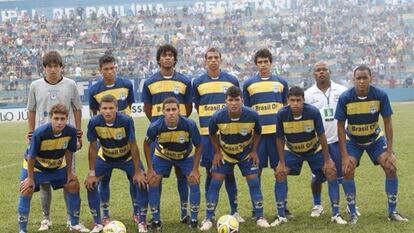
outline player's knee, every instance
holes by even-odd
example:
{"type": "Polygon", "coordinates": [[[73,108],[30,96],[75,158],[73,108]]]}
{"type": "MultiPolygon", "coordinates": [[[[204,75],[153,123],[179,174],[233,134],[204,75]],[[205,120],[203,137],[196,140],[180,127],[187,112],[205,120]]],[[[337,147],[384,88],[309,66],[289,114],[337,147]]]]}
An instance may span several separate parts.
{"type": "Polygon", "coordinates": [[[344,179],[349,180],[354,179],[354,171],[351,171],[347,173],[344,173],[344,179]]]}
{"type": "Polygon", "coordinates": [[[383,167],[384,171],[386,175],[386,177],[396,177],[397,175],[397,167],[390,163],[386,163],[383,167]]]}
{"type": "Polygon", "coordinates": [[[25,197],[29,197],[32,196],[33,192],[34,192],[33,188],[28,189],[24,190],[25,191],[20,190],[21,195],[25,197]]]}
{"type": "Polygon", "coordinates": [[[337,178],[336,175],[336,169],[334,168],[329,168],[331,169],[326,169],[325,172],[325,177],[329,180],[333,180],[337,178]]]}
{"type": "Polygon", "coordinates": [[[80,185],[78,181],[77,180],[73,180],[71,181],[65,185],[65,189],[66,191],[71,193],[75,193],[80,191],[80,185]]]}
{"type": "Polygon", "coordinates": [[[282,182],[286,180],[287,176],[286,177],[286,173],[282,172],[279,172],[275,174],[275,177],[278,182],[282,182]]]}
{"type": "Polygon", "coordinates": [[[157,175],[158,176],[156,176],[152,179],[149,181],[149,185],[152,187],[155,187],[160,185],[161,181],[161,177],[157,175]]]}

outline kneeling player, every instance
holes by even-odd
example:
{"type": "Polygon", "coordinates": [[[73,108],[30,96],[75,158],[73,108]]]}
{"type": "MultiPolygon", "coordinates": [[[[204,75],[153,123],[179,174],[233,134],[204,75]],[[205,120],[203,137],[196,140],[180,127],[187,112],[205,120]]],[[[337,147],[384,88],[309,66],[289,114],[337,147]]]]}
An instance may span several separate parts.
{"type": "Polygon", "coordinates": [[[102,177],[111,173],[113,169],[119,169],[125,171],[129,182],[139,186],[136,194],[132,193],[132,195],[138,195],[130,198],[138,200],[139,213],[134,213],[140,216],[140,220],[138,224],[139,232],[146,232],[145,216],[147,205],[147,195],[144,171],[140,162],[139,152],[135,137],[134,121],[130,117],[118,112],[117,101],[112,95],[106,95],[101,99],[100,108],[100,113],[89,121],[87,136],[90,143],[89,148],[89,171],[88,176],[85,181],[85,185],[88,191],[88,197],[89,205],[95,225],[91,232],[96,233],[100,232],[103,228],[101,219],[100,202],[97,184],[102,177]],[[97,145],[98,138],[101,145],[98,152],[97,145]]]}
{"type": "Polygon", "coordinates": [[[258,175],[259,169],[258,170],[259,160],[256,152],[259,144],[261,131],[258,114],[250,108],[244,107],[240,88],[233,86],[228,88],[225,95],[226,107],[216,112],[209,121],[209,132],[211,141],[214,147],[215,153],[213,161],[213,166],[211,170],[212,176],[210,187],[207,194],[207,215],[201,226],[200,230],[209,230],[213,225],[212,221],[218,200],[219,191],[226,175],[232,174],[235,165],[238,165],[244,177],[246,178],[249,188],[257,225],[264,228],[271,227],[263,215],[263,198],[260,187],[258,175]]]}
{"type": "Polygon", "coordinates": [[[39,185],[45,183],[50,183],[53,189],[59,189],[63,187],[67,192],[67,199],[69,210],[71,226],[71,231],[84,232],[89,232],[89,230],[79,223],[80,199],[79,191],[80,187],[77,177],[73,174],[72,167],[72,157],[77,148],[77,129],[67,124],[68,110],[63,104],[55,104],[49,112],[50,122],[38,128],[34,131],[30,145],[26,152],[25,158],[21,172],[20,178],[21,182],[20,187],[20,194],[18,208],[18,217],[20,233],[27,232],[27,226],[30,208],[31,199],[33,192],[39,191],[39,185]]]}
{"type": "Polygon", "coordinates": [[[325,178],[328,180],[328,189],[332,210],[332,216],[331,221],[340,224],[346,224],[339,212],[339,186],[337,181],[335,165],[329,155],[327,143],[321,116],[319,111],[316,107],[304,103],[304,91],[299,87],[293,87],[289,90],[288,97],[288,106],[283,107],[278,113],[276,123],[278,129],[276,133],[276,140],[279,156],[279,163],[275,170],[276,182],[276,198],[278,215],[275,220],[271,225],[276,226],[288,221],[285,215],[285,203],[287,188],[287,175],[299,175],[304,161],[306,161],[309,165],[312,172],[315,175],[318,182],[322,182],[325,178]],[[284,150],[286,144],[287,150],[284,150]]]}
{"type": "Polygon", "coordinates": [[[190,205],[191,213],[189,225],[191,228],[196,229],[198,224],[197,220],[200,201],[200,192],[199,185],[200,179],[199,166],[201,150],[200,138],[200,134],[194,121],[179,115],[179,103],[177,99],[173,97],[169,97],[164,100],[162,105],[163,117],[158,119],[149,126],[144,144],[144,151],[146,156],[148,171],[147,178],[149,185],[149,202],[153,217],[151,228],[157,230],[161,228],[160,207],[160,186],[162,178],[170,176],[172,166],[178,167],[187,178],[190,189],[190,205]],[[154,155],[151,154],[151,143],[155,143],[154,155]]]}

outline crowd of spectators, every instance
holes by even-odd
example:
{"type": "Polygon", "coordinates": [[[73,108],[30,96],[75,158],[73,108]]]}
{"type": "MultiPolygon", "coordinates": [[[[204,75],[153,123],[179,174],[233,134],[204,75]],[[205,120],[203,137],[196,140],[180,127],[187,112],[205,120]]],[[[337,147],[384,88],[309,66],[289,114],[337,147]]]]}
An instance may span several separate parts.
{"type": "Polygon", "coordinates": [[[253,1],[241,0],[236,2],[231,10],[227,8],[218,8],[206,14],[202,7],[186,6],[181,9],[169,8],[158,10],[142,10],[135,15],[131,12],[121,18],[115,10],[106,16],[93,14],[86,19],[84,10],[80,7],[67,15],[55,14],[51,20],[42,15],[29,16],[25,14],[16,21],[0,24],[1,45],[0,50],[0,80],[10,80],[7,90],[14,90],[18,88],[17,79],[31,79],[41,77],[43,70],[40,58],[45,51],[55,49],[61,51],[65,58],[65,75],[78,79],[98,75],[97,58],[105,52],[112,53],[118,58],[119,72],[124,76],[145,78],[157,71],[158,66],[155,60],[155,49],[161,44],[170,43],[177,47],[179,51],[177,70],[190,76],[194,77],[204,72],[203,56],[206,49],[211,46],[218,47],[223,53],[223,68],[237,76],[242,81],[255,73],[255,67],[252,61],[252,55],[258,48],[267,47],[273,51],[275,64],[274,71],[288,78],[305,78],[310,76],[310,65],[321,58],[331,64],[335,75],[344,77],[345,83],[355,64],[366,64],[372,67],[377,81],[384,84],[392,77],[400,79],[411,71],[406,68],[414,63],[414,3],[410,2],[397,4],[373,4],[369,1],[337,1],[332,5],[323,4],[316,0],[296,0],[296,6],[289,10],[275,8],[270,10],[259,4],[257,8],[253,1]]]}

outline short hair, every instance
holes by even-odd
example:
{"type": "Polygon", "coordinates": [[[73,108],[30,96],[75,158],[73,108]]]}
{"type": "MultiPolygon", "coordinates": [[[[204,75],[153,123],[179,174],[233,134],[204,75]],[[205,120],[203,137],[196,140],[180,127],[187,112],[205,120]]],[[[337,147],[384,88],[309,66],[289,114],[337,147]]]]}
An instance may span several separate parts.
{"type": "Polygon", "coordinates": [[[262,49],[258,50],[255,54],[254,59],[254,63],[257,64],[258,57],[259,58],[268,58],[271,64],[273,60],[272,57],[272,53],[267,49],[262,49]]]}
{"type": "Polygon", "coordinates": [[[175,103],[179,109],[179,101],[174,97],[168,97],[165,99],[164,100],[162,104],[162,110],[166,109],[165,108],[165,105],[173,103],[175,103]]]}
{"type": "Polygon", "coordinates": [[[228,88],[225,93],[225,99],[227,99],[229,97],[233,97],[233,98],[237,97],[242,96],[242,92],[240,88],[236,86],[232,86],[228,88]]]}
{"type": "Polygon", "coordinates": [[[167,52],[172,52],[174,57],[174,66],[175,66],[178,60],[177,59],[178,53],[176,49],[173,45],[169,44],[165,44],[161,46],[160,46],[157,51],[156,55],[156,59],[159,66],[159,62],[161,55],[166,53],[167,52]]]}
{"type": "Polygon", "coordinates": [[[304,98],[304,91],[301,87],[297,86],[294,86],[290,88],[288,93],[288,97],[292,96],[296,96],[296,97],[300,96],[300,97],[304,98]]]}
{"type": "Polygon", "coordinates": [[[106,95],[101,98],[100,105],[102,105],[102,103],[114,103],[116,107],[118,106],[118,102],[116,98],[112,95],[108,94],[109,95],[106,95]]]}
{"type": "Polygon", "coordinates": [[[370,77],[371,75],[371,70],[368,66],[364,65],[361,65],[359,66],[354,69],[353,76],[355,76],[357,70],[358,71],[368,71],[370,77]]]}
{"type": "Polygon", "coordinates": [[[63,61],[61,55],[56,51],[50,51],[45,54],[44,55],[42,59],[43,67],[46,67],[50,65],[55,64],[59,65],[61,68],[63,65],[63,61]]]}
{"type": "Polygon", "coordinates": [[[49,113],[49,115],[50,119],[53,115],[54,114],[63,114],[67,116],[68,116],[68,108],[63,104],[60,103],[53,105],[50,110],[49,113]]]}
{"type": "Polygon", "coordinates": [[[210,52],[217,52],[218,53],[220,58],[222,57],[221,53],[217,48],[213,47],[210,48],[209,47],[205,53],[205,59],[207,59],[207,54],[210,52]]]}
{"type": "Polygon", "coordinates": [[[109,54],[104,54],[103,56],[99,58],[99,68],[101,68],[104,64],[109,63],[116,63],[116,61],[115,57],[109,54]]]}

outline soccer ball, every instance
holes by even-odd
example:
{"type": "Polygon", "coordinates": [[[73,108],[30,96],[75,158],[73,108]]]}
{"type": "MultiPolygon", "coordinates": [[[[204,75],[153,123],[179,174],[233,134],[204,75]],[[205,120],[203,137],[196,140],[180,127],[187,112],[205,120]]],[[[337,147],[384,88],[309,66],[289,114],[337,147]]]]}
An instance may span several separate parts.
{"type": "Polygon", "coordinates": [[[231,215],[224,215],[219,218],[217,222],[217,229],[218,233],[237,233],[239,229],[239,223],[236,218],[231,215]]]}
{"type": "Polygon", "coordinates": [[[103,233],[127,233],[125,225],[122,222],[118,221],[112,221],[106,225],[103,230],[103,233]]]}

